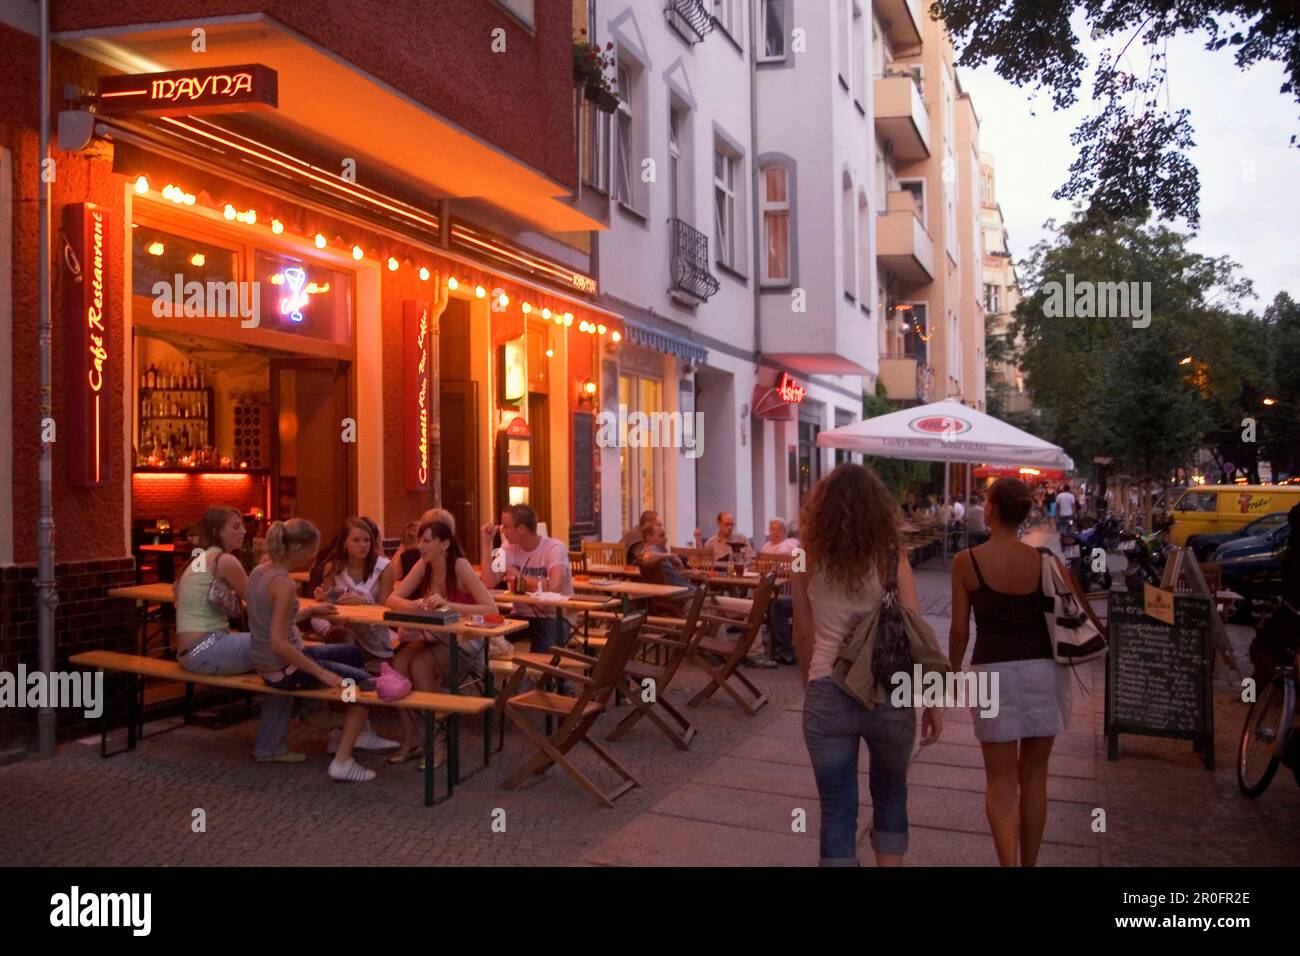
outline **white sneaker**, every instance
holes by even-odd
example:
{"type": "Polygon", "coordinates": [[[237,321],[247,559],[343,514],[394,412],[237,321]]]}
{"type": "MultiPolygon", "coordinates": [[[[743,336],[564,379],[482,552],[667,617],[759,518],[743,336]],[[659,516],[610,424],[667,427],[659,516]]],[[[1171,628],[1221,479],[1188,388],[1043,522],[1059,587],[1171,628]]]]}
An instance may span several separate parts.
{"type": "Polygon", "coordinates": [[[373,771],[365,768],[354,759],[345,764],[336,760],[332,761],[328,769],[328,775],[336,781],[351,782],[366,782],[374,779],[378,775],[373,771]]]}
{"type": "MultiPolygon", "coordinates": [[[[399,742],[384,738],[374,732],[367,726],[361,732],[354,743],[354,749],[379,752],[385,752],[397,749],[400,745],[399,742]]],[[[327,746],[327,753],[331,755],[336,754],[341,742],[341,730],[337,729],[331,732],[327,746]]]]}

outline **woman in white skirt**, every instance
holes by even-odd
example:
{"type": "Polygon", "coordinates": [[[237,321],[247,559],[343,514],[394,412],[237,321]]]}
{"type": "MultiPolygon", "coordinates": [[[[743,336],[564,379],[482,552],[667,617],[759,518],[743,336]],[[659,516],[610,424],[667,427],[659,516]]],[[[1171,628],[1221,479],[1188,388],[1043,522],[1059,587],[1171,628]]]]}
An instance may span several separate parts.
{"type": "Polygon", "coordinates": [[[986,811],[1002,866],[1035,865],[1046,821],[1048,763],[1055,736],[1067,729],[1071,705],[1068,669],[1054,662],[1044,612],[1040,552],[1018,540],[1018,529],[1034,504],[1029,487],[1017,479],[1000,479],[989,491],[985,515],[990,534],[989,541],[955,556],[952,575],[952,613],[948,655],[954,671],[961,671],[969,639],[969,619],[973,609],[977,631],[970,669],[990,673],[986,686],[996,693],[996,707],[973,710],[974,732],[982,747],[987,782],[986,811]]]}

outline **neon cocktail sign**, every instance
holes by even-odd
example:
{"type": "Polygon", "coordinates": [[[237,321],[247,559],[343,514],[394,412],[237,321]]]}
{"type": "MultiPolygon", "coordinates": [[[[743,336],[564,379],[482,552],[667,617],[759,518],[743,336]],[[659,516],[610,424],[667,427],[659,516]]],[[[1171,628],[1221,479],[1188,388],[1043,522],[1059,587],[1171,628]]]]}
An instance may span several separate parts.
{"type": "Polygon", "coordinates": [[[290,289],[290,294],[280,299],[280,312],[296,323],[301,323],[304,319],[301,309],[308,303],[308,295],[305,287],[307,276],[305,270],[300,267],[294,266],[283,269],[284,278],[290,289]]]}

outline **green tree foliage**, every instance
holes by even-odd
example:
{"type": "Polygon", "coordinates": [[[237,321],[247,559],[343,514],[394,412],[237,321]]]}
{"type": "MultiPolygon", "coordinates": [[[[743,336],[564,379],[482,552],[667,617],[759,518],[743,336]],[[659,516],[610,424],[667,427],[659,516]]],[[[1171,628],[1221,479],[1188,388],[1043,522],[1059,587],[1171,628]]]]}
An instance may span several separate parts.
{"type": "Polygon", "coordinates": [[[1020,362],[1033,403],[1042,411],[1046,438],[1063,446],[1081,466],[1098,457],[1115,458],[1115,472],[1160,480],[1174,468],[1187,464],[1205,435],[1240,414],[1242,385],[1255,372],[1267,347],[1260,338],[1265,324],[1236,312],[1240,299],[1251,294],[1249,281],[1236,277],[1236,265],[1225,257],[1209,258],[1189,251],[1189,236],[1147,222],[1145,216],[1113,221],[1078,215],[1065,225],[1047,224],[1054,236],[1038,244],[1021,266],[1024,288],[1034,290],[1017,305],[1015,325],[1025,345],[1020,362]],[[1137,298],[1130,297],[1130,315],[1075,317],[1048,314],[1054,284],[1082,291],[1086,283],[1138,283],[1147,316],[1137,316],[1137,298]]]}
{"type": "Polygon", "coordinates": [[[1235,66],[1243,70],[1262,62],[1278,62],[1287,76],[1279,92],[1300,98],[1300,4],[1293,0],[935,0],[929,11],[945,21],[960,54],[959,65],[974,68],[990,62],[999,76],[1019,86],[1048,92],[1055,110],[1075,106],[1087,63],[1070,19],[1081,11],[1085,31],[1106,48],[1098,59],[1091,98],[1098,109],[1078,126],[1071,138],[1078,151],[1067,182],[1054,194],[1059,198],[1087,200],[1088,214],[1114,219],[1152,208],[1162,220],[1186,219],[1193,229],[1198,226],[1199,175],[1186,152],[1194,143],[1189,111],[1170,106],[1163,51],[1168,38],[1186,34],[1204,34],[1207,50],[1233,49],[1235,66]]]}

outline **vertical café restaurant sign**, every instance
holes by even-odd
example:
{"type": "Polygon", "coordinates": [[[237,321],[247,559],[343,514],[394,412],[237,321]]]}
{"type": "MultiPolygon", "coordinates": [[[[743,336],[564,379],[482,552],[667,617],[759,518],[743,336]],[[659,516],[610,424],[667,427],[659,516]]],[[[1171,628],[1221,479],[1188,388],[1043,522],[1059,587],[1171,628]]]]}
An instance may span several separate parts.
{"type": "Polygon", "coordinates": [[[109,211],[92,203],[65,205],[64,230],[70,251],[65,257],[65,294],[69,420],[59,429],[70,452],[71,484],[87,488],[103,484],[108,478],[109,446],[108,436],[110,367],[116,357],[111,353],[106,330],[106,300],[112,260],[109,250],[111,227],[109,211]]]}
{"type": "Polygon", "coordinates": [[[128,113],[152,115],[194,115],[240,110],[278,108],[278,77],[277,72],[258,63],[143,74],[103,76],[99,78],[97,104],[100,112],[111,115],[128,113]]]}
{"type": "Polygon", "coordinates": [[[430,310],[427,302],[406,299],[403,303],[403,377],[404,389],[403,412],[405,488],[412,491],[429,491],[430,485],[431,438],[433,424],[431,420],[431,385],[430,310]]]}

